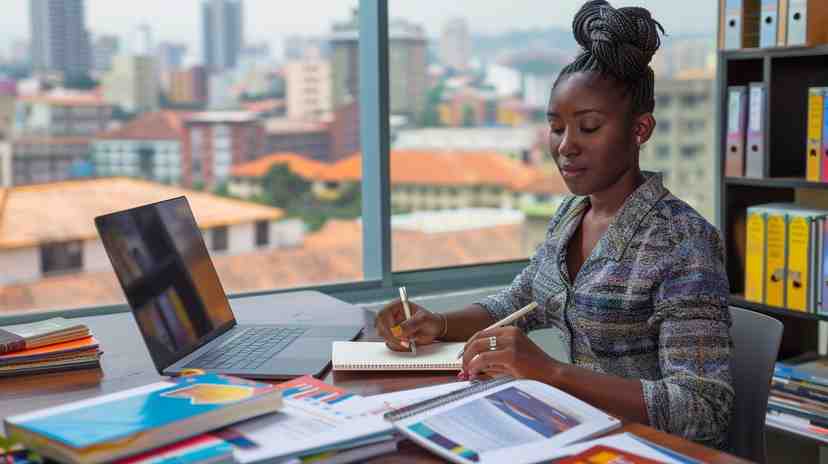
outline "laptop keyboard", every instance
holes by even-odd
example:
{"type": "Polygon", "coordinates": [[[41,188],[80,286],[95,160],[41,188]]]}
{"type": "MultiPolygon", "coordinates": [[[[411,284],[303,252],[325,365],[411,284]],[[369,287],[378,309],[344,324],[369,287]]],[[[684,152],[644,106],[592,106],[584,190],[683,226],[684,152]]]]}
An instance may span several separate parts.
{"type": "Polygon", "coordinates": [[[254,370],[261,366],[280,352],[309,329],[298,327],[251,327],[241,329],[241,333],[230,341],[213,349],[190,362],[185,368],[236,370],[254,370]]]}

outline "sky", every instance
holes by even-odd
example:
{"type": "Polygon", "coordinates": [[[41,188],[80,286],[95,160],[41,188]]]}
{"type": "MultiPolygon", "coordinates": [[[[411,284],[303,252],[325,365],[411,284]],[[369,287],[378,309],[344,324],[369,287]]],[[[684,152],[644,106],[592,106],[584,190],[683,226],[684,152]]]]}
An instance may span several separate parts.
{"type": "MultiPolygon", "coordinates": [[[[438,37],[443,23],[450,18],[465,17],[473,34],[492,34],[514,29],[538,27],[571,27],[572,18],[584,0],[389,0],[389,12],[392,17],[399,17],[422,24],[430,37],[438,37]]],[[[137,28],[142,22],[151,25],[154,42],[169,40],[188,43],[195,53],[200,47],[200,0],[86,0],[86,23],[93,36],[101,34],[117,34],[127,41],[134,41],[138,38],[137,28]]],[[[246,22],[245,39],[249,42],[268,42],[277,52],[283,37],[289,35],[323,35],[329,31],[332,22],[348,19],[351,9],[357,5],[357,0],[244,0],[246,22]]],[[[633,5],[647,7],[671,34],[701,33],[713,35],[716,30],[717,0],[700,0],[693,2],[679,2],[675,0],[613,0],[612,4],[617,7],[633,5]]],[[[0,49],[5,54],[12,39],[29,37],[29,0],[3,0],[3,13],[0,17],[0,49]]]]}

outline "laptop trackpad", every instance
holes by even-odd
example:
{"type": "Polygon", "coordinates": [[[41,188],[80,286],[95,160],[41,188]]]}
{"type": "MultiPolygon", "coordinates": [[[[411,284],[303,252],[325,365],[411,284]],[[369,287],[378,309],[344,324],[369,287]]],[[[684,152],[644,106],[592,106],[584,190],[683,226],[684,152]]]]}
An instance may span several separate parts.
{"type": "Polygon", "coordinates": [[[330,359],[332,355],[332,343],[329,339],[309,338],[302,339],[301,337],[295,340],[276,356],[277,358],[310,359],[330,359]]]}

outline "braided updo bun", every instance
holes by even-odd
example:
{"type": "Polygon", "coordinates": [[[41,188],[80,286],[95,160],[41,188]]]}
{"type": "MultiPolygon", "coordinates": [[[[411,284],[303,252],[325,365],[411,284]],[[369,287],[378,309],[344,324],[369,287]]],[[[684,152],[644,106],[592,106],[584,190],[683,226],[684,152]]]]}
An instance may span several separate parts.
{"type": "Polygon", "coordinates": [[[649,11],[643,8],[633,7],[614,8],[605,0],[590,0],[583,5],[573,19],[573,35],[583,50],[574,60],[561,71],[555,86],[567,75],[578,72],[595,72],[613,77],[621,83],[632,97],[632,109],[635,114],[652,112],[654,107],[654,73],[648,64],[662,43],[658,32],[664,33],[663,27],[651,16],[649,11]]]}

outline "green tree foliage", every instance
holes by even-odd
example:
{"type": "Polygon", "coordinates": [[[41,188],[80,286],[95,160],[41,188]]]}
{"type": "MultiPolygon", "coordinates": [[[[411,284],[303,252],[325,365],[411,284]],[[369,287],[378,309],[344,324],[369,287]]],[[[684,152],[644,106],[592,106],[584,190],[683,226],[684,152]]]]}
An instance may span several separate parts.
{"type": "Polygon", "coordinates": [[[442,99],[445,88],[444,84],[442,81],[429,90],[426,99],[426,105],[421,117],[421,125],[424,127],[438,127],[442,126],[438,109],[442,99]]]}
{"type": "Polygon", "coordinates": [[[469,104],[463,106],[462,123],[463,127],[474,127],[476,124],[476,116],[474,110],[469,104]]]}
{"type": "Polygon", "coordinates": [[[253,200],[284,210],[288,216],[301,219],[311,232],[320,229],[328,219],[354,219],[359,217],[361,213],[361,185],[357,183],[347,185],[342,187],[341,194],[334,199],[324,200],[316,197],[312,190],[312,183],[292,172],[285,163],[272,167],[263,181],[263,192],[262,196],[253,200]]]}

